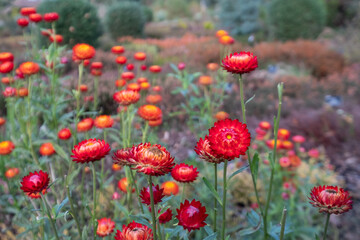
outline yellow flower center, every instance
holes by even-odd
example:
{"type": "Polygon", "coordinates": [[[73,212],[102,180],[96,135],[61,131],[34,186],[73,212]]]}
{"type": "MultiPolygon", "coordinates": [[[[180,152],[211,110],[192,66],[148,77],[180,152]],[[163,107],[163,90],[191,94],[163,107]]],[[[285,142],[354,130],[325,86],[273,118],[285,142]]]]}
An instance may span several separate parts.
{"type": "Polygon", "coordinates": [[[232,137],[229,133],[226,137],[227,139],[231,139],[232,137]]]}

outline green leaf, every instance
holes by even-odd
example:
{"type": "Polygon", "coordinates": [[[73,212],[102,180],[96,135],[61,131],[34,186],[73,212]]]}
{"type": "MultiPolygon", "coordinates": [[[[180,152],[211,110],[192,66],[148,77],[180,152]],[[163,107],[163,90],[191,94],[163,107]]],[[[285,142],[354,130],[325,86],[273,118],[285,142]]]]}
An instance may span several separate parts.
{"type": "Polygon", "coordinates": [[[249,167],[249,165],[245,165],[247,166],[242,167],[236,171],[232,174],[230,176],[228,179],[229,182],[231,179],[232,178],[238,174],[242,172],[249,167]]]}
{"type": "Polygon", "coordinates": [[[85,226],[83,227],[82,236],[82,240],[88,240],[89,238],[88,237],[88,233],[87,228],[89,227],[85,226]]]}
{"type": "Polygon", "coordinates": [[[255,94],[245,102],[245,106],[246,105],[252,101],[255,97],[255,94]]]}
{"type": "Polygon", "coordinates": [[[203,239],[204,240],[215,240],[217,237],[217,233],[214,233],[210,235],[203,239]]]}
{"type": "Polygon", "coordinates": [[[170,235],[168,239],[172,239],[174,237],[178,235],[178,233],[182,231],[183,227],[182,227],[178,225],[179,226],[177,226],[173,229],[172,230],[170,235]]]}
{"type": "Polygon", "coordinates": [[[218,193],[210,182],[204,177],[202,179],[207,187],[209,189],[213,196],[214,196],[221,206],[223,206],[223,204],[218,193]]]}
{"type": "Polygon", "coordinates": [[[67,196],[56,209],[55,218],[57,218],[58,214],[63,207],[67,204],[69,200],[67,196]]]}
{"type": "Polygon", "coordinates": [[[53,145],[55,150],[58,155],[62,157],[62,158],[68,162],[70,161],[68,154],[64,151],[62,147],[56,143],[52,142],[52,146],[53,145]]]}
{"type": "Polygon", "coordinates": [[[259,162],[259,154],[257,151],[254,155],[252,160],[250,164],[251,164],[251,168],[250,168],[252,172],[252,174],[254,178],[255,184],[257,181],[258,174],[259,162]]]}

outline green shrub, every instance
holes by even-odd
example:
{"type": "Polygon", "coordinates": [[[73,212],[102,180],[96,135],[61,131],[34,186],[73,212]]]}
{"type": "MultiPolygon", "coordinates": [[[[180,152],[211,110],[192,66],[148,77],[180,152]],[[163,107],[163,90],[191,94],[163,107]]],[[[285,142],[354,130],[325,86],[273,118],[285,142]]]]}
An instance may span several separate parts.
{"type": "Polygon", "coordinates": [[[246,0],[223,0],[219,3],[220,5],[219,19],[220,21],[220,27],[230,31],[231,34],[235,35],[244,34],[248,34],[256,32],[260,28],[259,19],[259,10],[262,0],[254,0],[250,1],[246,0]]]}
{"type": "Polygon", "coordinates": [[[106,24],[108,29],[111,35],[115,40],[120,37],[125,36],[131,36],[138,37],[143,35],[143,31],[146,18],[144,11],[144,9],[142,5],[136,2],[121,2],[114,5],[110,6],[107,12],[106,17],[107,15],[106,24]]]}
{"type": "MultiPolygon", "coordinates": [[[[46,0],[41,3],[37,8],[39,13],[53,12],[57,12],[59,15],[59,19],[56,23],[56,31],[64,37],[64,42],[69,44],[74,45],[78,43],[87,43],[96,46],[98,38],[102,35],[102,28],[101,23],[98,17],[96,8],[88,2],[83,0],[46,0]]],[[[50,23],[42,23],[42,27],[46,28],[50,28],[50,23]]]]}
{"type": "Polygon", "coordinates": [[[153,21],[153,14],[152,9],[146,6],[143,7],[143,8],[145,16],[145,18],[146,22],[150,22],[153,21]]]}
{"type": "Polygon", "coordinates": [[[326,7],[323,0],[274,0],[270,3],[269,10],[269,19],[274,37],[280,40],[288,40],[300,38],[310,39],[317,37],[324,27],[326,23],[326,7]]]}

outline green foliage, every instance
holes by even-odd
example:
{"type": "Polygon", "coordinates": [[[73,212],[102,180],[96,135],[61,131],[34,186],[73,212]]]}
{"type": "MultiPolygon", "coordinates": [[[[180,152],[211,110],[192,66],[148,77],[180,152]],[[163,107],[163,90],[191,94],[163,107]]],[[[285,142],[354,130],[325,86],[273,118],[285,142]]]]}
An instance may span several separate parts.
{"type": "Polygon", "coordinates": [[[220,10],[219,14],[220,22],[220,27],[231,31],[231,34],[237,35],[240,34],[247,34],[255,32],[260,29],[259,18],[259,10],[262,0],[254,0],[250,1],[244,0],[222,0],[220,3],[220,10]]]}
{"type": "Polygon", "coordinates": [[[280,40],[287,40],[301,38],[309,39],[317,37],[322,30],[325,25],[326,21],[326,7],[323,0],[274,0],[270,3],[269,10],[269,19],[274,37],[280,40]]]}
{"type": "Polygon", "coordinates": [[[108,29],[111,35],[114,39],[124,36],[132,36],[137,37],[143,35],[143,31],[146,18],[143,7],[141,4],[134,2],[121,2],[114,5],[110,6],[107,12],[107,16],[106,23],[108,29]]]}
{"type": "MultiPolygon", "coordinates": [[[[74,45],[78,43],[86,43],[97,46],[97,39],[101,36],[102,32],[102,28],[101,23],[98,17],[96,8],[93,5],[86,1],[80,0],[75,1],[73,0],[46,0],[41,3],[37,8],[39,13],[53,12],[57,12],[59,15],[59,19],[56,23],[56,31],[64,37],[64,42],[69,44],[74,45]]],[[[42,27],[47,28],[51,28],[50,23],[42,23],[42,27]]]]}
{"type": "Polygon", "coordinates": [[[150,22],[153,21],[153,13],[151,9],[152,8],[150,8],[146,6],[143,7],[145,16],[146,22],[150,22]]]}
{"type": "Polygon", "coordinates": [[[173,0],[171,1],[165,1],[164,4],[165,8],[167,11],[171,19],[178,17],[187,17],[191,16],[191,14],[188,1],[180,0],[173,0]]]}

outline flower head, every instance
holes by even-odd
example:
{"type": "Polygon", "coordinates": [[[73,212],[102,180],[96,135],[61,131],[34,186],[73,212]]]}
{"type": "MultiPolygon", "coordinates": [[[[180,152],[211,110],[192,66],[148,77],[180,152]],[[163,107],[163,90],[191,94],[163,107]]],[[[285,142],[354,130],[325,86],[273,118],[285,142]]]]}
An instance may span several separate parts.
{"type": "Polygon", "coordinates": [[[97,117],[96,116],[94,123],[97,128],[111,128],[113,126],[114,122],[114,120],[110,117],[112,116],[106,115],[102,115],[97,117]]]}
{"type": "Polygon", "coordinates": [[[162,117],[162,110],[158,107],[154,105],[144,105],[140,107],[139,106],[138,112],[139,116],[145,120],[149,121],[154,120],[156,120],[162,117]]]}
{"type": "Polygon", "coordinates": [[[30,21],[35,22],[33,23],[38,23],[38,22],[42,21],[42,15],[37,13],[32,13],[34,14],[30,14],[29,17],[30,21]]]}
{"type": "Polygon", "coordinates": [[[242,123],[237,120],[225,119],[226,120],[217,121],[211,129],[209,129],[209,134],[208,138],[210,147],[217,156],[220,156],[228,160],[231,160],[245,154],[250,144],[251,137],[246,125],[242,123]]]}
{"type": "Polygon", "coordinates": [[[40,147],[40,151],[39,149],[41,155],[44,156],[49,156],[55,153],[55,150],[52,144],[53,143],[48,142],[47,143],[43,143],[40,147]]]}
{"type": "Polygon", "coordinates": [[[0,155],[7,155],[11,153],[15,147],[15,146],[12,141],[4,141],[0,142],[0,155]]]}
{"type": "Polygon", "coordinates": [[[117,240],[153,240],[153,235],[152,230],[145,225],[140,224],[133,221],[134,222],[132,222],[126,226],[127,225],[123,225],[122,231],[118,230],[117,231],[114,239],[117,240]]]}
{"type": "Polygon", "coordinates": [[[208,63],[207,65],[207,69],[211,71],[217,71],[219,67],[219,64],[215,63],[208,63]]]}
{"type": "Polygon", "coordinates": [[[72,135],[70,129],[66,128],[61,129],[58,133],[58,138],[62,140],[68,140],[72,135]]]}
{"type": "Polygon", "coordinates": [[[161,102],[162,100],[162,96],[158,94],[153,94],[155,95],[148,95],[146,98],[146,102],[150,104],[156,104],[161,102]]]}
{"type": "Polygon", "coordinates": [[[228,35],[228,32],[224,30],[220,29],[222,30],[218,30],[216,33],[216,37],[220,38],[220,37],[228,35]]]}
{"type": "Polygon", "coordinates": [[[119,165],[124,166],[130,166],[134,164],[135,164],[135,160],[133,158],[133,148],[124,148],[126,149],[121,149],[116,151],[114,154],[113,158],[113,162],[119,165]]]}
{"type": "Polygon", "coordinates": [[[121,78],[125,80],[129,81],[135,78],[135,74],[132,72],[124,72],[121,74],[121,78]]]}
{"type": "Polygon", "coordinates": [[[288,140],[290,136],[290,131],[286,129],[282,128],[278,130],[278,138],[282,140],[288,140]]]}
{"type": "Polygon", "coordinates": [[[77,124],[77,131],[80,132],[84,132],[88,131],[92,128],[94,124],[94,120],[91,118],[86,118],[82,120],[77,124]]]}
{"type": "Polygon", "coordinates": [[[314,207],[318,207],[320,213],[323,212],[331,214],[341,214],[348,211],[352,208],[352,201],[350,196],[348,192],[341,188],[337,186],[317,186],[312,189],[309,198],[310,202],[314,207]]]}
{"type": "Polygon", "coordinates": [[[131,90],[122,90],[118,92],[114,92],[113,99],[121,105],[126,106],[136,103],[140,99],[140,95],[139,92],[131,90]]]}
{"type": "Polygon", "coordinates": [[[234,44],[235,40],[230,36],[226,35],[227,36],[223,36],[219,38],[219,42],[224,45],[229,45],[234,44]]]}
{"type": "Polygon", "coordinates": [[[258,64],[257,57],[252,54],[253,53],[247,52],[238,52],[240,53],[235,52],[235,53],[229,55],[225,57],[222,61],[222,65],[223,69],[231,73],[235,74],[239,74],[248,73],[254,70],[258,67],[258,64]]]}
{"type": "Polygon", "coordinates": [[[179,62],[181,63],[178,63],[177,67],[179,68],[177,69],[181,71],[185,69],[186,65],[184,62],[179,62]]]}
{"type": "MultiPolygon", "coordinates": [[[[164,189],[159,187],[159,185],[154,186],[154,184],[153,183],[152,188],[154,199],[154,204],[156,204],[162,201],[162,199],[165,195],[163,193],[164,189]]],[[[141,190],[140,197],[142,199],[142,203],[143,203],[149,206],[151,204],[150,197],[150,189],[149,187],[145,187],[141,190]]]]}
{"type": "MultiPolygon", "coordinates": [[[[123,178],[118,181],[118,186],[119,190],[125,193],[127,193],[128,188],[130,188],[129,183],[130,182],[128,182],[126,177],[123,178]]],[[[131,192],[135,192],[135,188],[134,187],[131,191],[131,192]]]]}
{"type": "Polygon", "coordinates": [[[44,17],[44,21],[49,22],[53,22],[58,20],[59,18],[59,17],[58,13],[54,12],[49,12],[51,13],[45,13],[43,19],[44,17]]]}
{"type": "Polygon", "coordinates": [[[209,76],[202,75],[204,76],[200,76],[198,81],[200,85],[207,86],[212,84],[212,78],[209,76]]]}
{"type": "Polygon", "coordinates": [[[130,71],[134,69],[134,65],[129,63],[130,64],[127,64],[126,68],[128,68],[126,69],[130,71]]]}
{"type": "Polygon", "coordinates": [[[57,35],[50,35],[49,39],[51,43],[52,42],[61,43],[63,42],[63,36],[59,34],[55,34],[57,35]]]}
{"type": "Polygon", "coordinates": [[[11,168],[7,169],[5,173],[5,177],[9,179],[16,177],[19,173],[19,171],[20,173],[19,168],[11,168]]]}
{"type": "Polygon", "coordinates": [[[112,218],[102,218],[97,220],[98,222],[97,232],[96,232],[98,236],[103,237],[110,235],[114,230],[115,226],[115,222],[110,219],[112,218]]]}
{"type": "Polygon", "coordinates": [[[72,151],[73,155],[71,156],[75,162],[82,163],[86,163],[96,161],[101,159],[107,155],[110,151],[110,145],[103,140],[92,139],[88,139],[81,142],[77,145],[76,145],[72,151]]]}
{"type": "Polygon", "coordinates": [[[149,67],[149,71],[153,73],[160,73],[162,70],[163,69],[159,66],[157,65],[153,65],[149,67]]]}
{"type": "Polygon", "coordinates": [[[46,190],[49,184],[50,180],[48,173],[44,172],[41,169],[38,173],[37,171],[33,172],[30,172],[27,176],[23,177],[20,189],[29,194],[36,194],[41,192],[44,190],[46,190]]]}
{"type": "Polygon", "coordinates": [[[225,159],[224,157],[219,155],[214,152],[210,146],[210,143],[208,139],[208,136],[205,136],[204,140],[201,138],[200,138],[195,147],[195,151],[199,156],[199,158],[211,163],[220,163],[224,161],[225,159]]]}
{"type": "Polygon", "coordinates": [[[122,79],[119,79],[115,81],[115,86],[119,88],[120,88],[126,85],[126,80],[122,79]]]}
{"type": "Polygon", "coordinates": [[[187,200],[185,200],[185,202],[180,204],[180,208],[176,210],[178,215],[176,217],[179,221],[179,225],[184,227],[184,229],[189,231],[194,230],[200,229],[200,228],[205,226],[207,224],[203,221],[205,221],[208,215],[207,213],[206,215],[206,208],[199,202],[201,201],[195,201],[195,199],[191,201],[191,203],[187,200]]]}
{"type": "Polygon", "coordinates": [[[39,72],[40,68],[38,64],[34,62],[26,62],[22,63],[19,67],[19,70],[25,75],[31,75],[35,74],[39,72]]]}
{"type": "Polygon", "coordinates": [[[219,121],[220,120],[224,120],[228,118],[229,118],[229,114],[228,113],[223,111],[220,111],[216,113],[214,117],[215,119],[219,121]]]}
{"type": "Polygon", "coordinates": [[[133,147],[133,153],[134,163],[132,164],[132,168],[137,170],[138,172],[142,172],[148,175],[157,176],[165,175],[170,172],[175,164],[174,159],[166,149],[166,148],[158,144],[151,145],[150,143],[142,143],[133,147]]]}
{"type": "Polygon", "coordinates": [[[21,27],[25,27],[28,26],[29,22],[27,18],[20,18],[17,20],[17,24],[21,27]]]}
{"type": "Polygon", "coordinates": [[[118,56],[115,61],[117,61],[115,62],[121,65],[125,64],[127,62],[127,58],[124,56],[118,56]]]}
{"type": "Polygon", "coordinates": [[[179,187],[177,183],[173,181],[168,181],[164,182],[160,187],[164,189],[164,193],[166,196],[177,195],[179,191],[179,187]]]}
{"type": "Polygon", "coordinates": [[[6,123],[6,119],[2,117],[0,117],[0,126],[4,125],[6,123]]]}
{"type": "Polygon", "coordinates": [[[126,90],[139,92],[141,89],[141,88],[140,84],[136,83],[129,83],[126,88],[126,90]]]}
{"type": "Polygon", "coordinates": [[[1,63],[0,61],[0,73],[6,74],[7,73],[11,72],[13,70],[14,66],[13,62],[9,61],[6,61],[1,63]]]}
{"type": "Polygon", "coordinates": [[[146,59],[146,53],[142,52],[138,52],[134,54],[134,59],[139,60],[137,61],[142,61],[146,59]]]}
{"type": "Polygon", "coordinates": [[[91,45],[83,43],[79,43],[81,44],[76,44],[73,48],[73,54],[77,59],[82,60],[90,59],[94,57],[95,53],[95,49],[91,45]]]}
{"type": "Polygon", "coordinates": [[[298,143],[300,144],[305,142],[306,140],[304,136],[298,135],[296,135],[292,137],[293,142],[298,143]]]}
{"type": "Polygon", "coordinates": [[[182,182],[187,183],[195,181],[199,173],[197,170],[197,168],[195,168],[191,165],[188,165],[184,163],[180,163],[173,168],[171,174],[174,179],[179,182],[182,182]]]}
{"type": "Polygon", "coordinates": [[[36,9],[37,8],[31,7],[24,7],[20,9],[20,14],[24,16],[29,16],[31,14],[35,14],[37,12],[36,9]]]}
{"type": "Polygon", "coordinates": [[[111,52],[117,54],[121,54],[125,52],[125,48],[122,46],[114,46],[111,48],[111,52]]]}
{"type": "Polygon", "coordinates": [[[0,52],[0,62],[4,62],[8,61],[12,62],[14,59],[14,57],[12,53],[8,52],[0,52]]]}
{"type": "MultiPolygon", "coordinates": [[[[159,222],[160,224],[164,224],[170,221],[171,221],[173,214],[170,208],[167,209],[167,210],[160,215],[159,216],[159,222]]],[[[158,214],[161,213],[161,209],[159,209],[158,212],[158,214]]]]}

